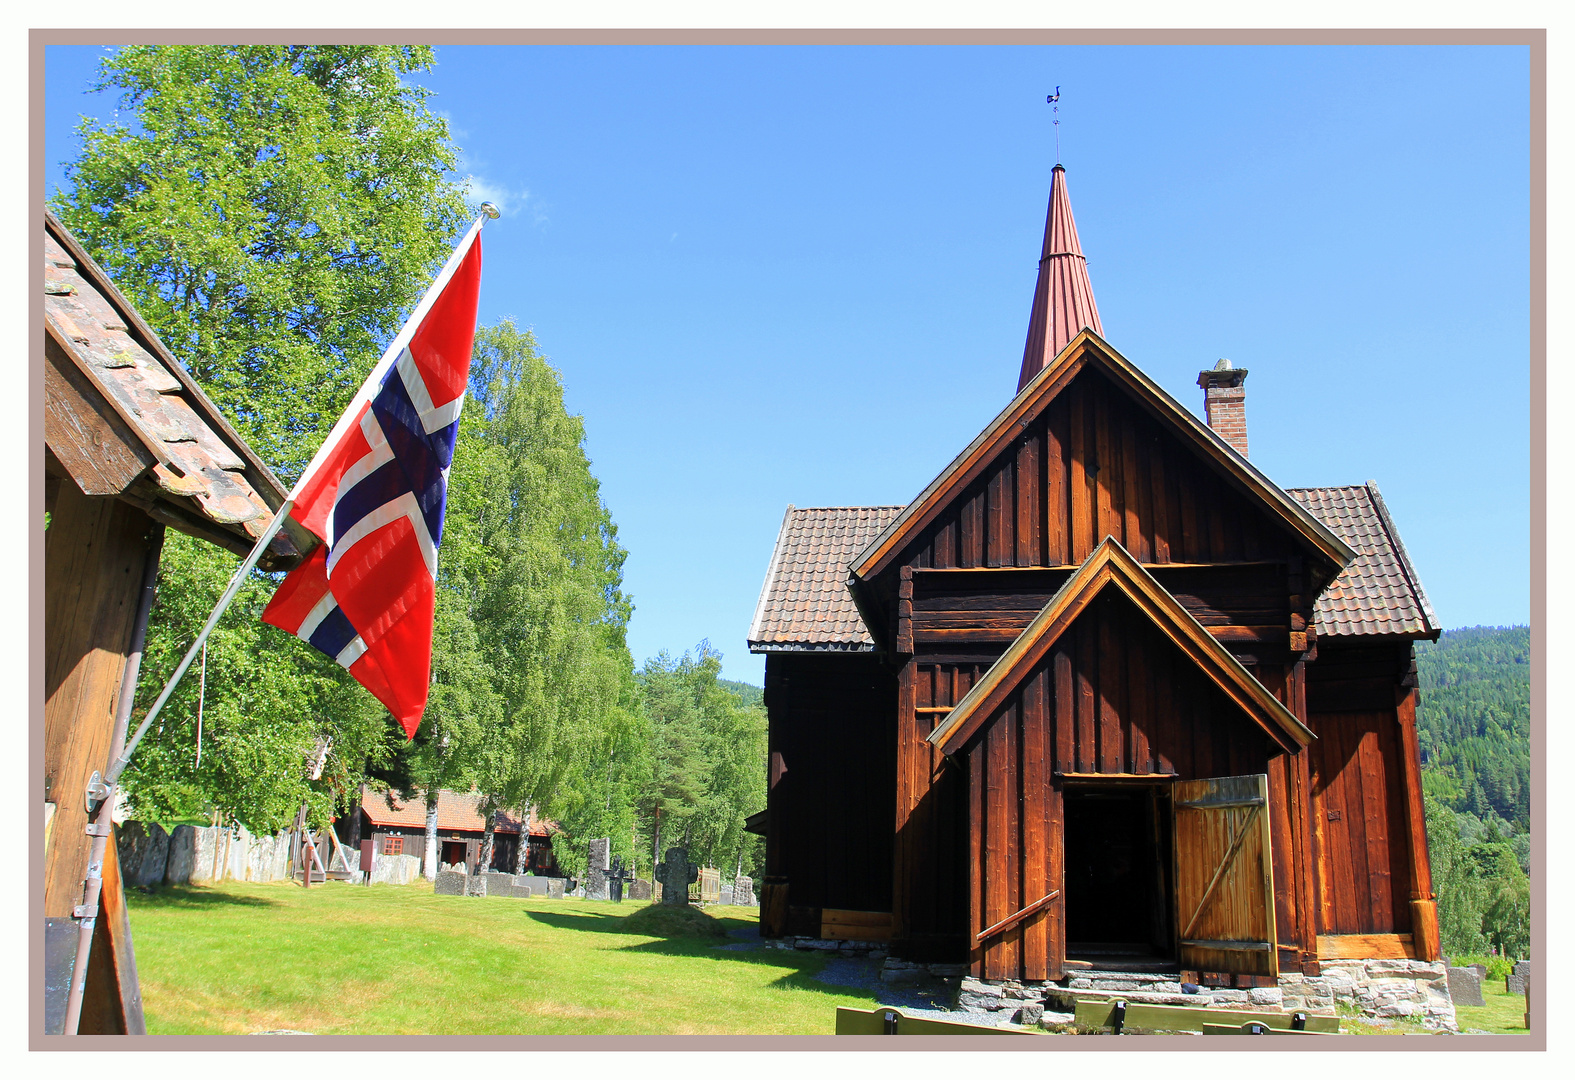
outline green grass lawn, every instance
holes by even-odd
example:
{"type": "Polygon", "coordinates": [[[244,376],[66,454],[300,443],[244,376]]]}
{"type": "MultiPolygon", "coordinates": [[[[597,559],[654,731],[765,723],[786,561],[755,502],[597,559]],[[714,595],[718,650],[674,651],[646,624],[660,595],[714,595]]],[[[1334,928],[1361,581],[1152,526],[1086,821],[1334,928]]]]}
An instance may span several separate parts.
{"type": "MultiPolygon", "coordinates": [[[[657,937],[619,932],[621,921],[644,904],[437,896],[430,885],[362,887],[335,883],[303,890],[298,884],[226,884],[214,887],[171,887],[150,895],[134,891],[127,896],[149,1034],[228,1034],[287,1028],[321,1034],[833,1034],[836,1005],[875,1006],[867,992],[824,985],[811,977],[827,963],[825,955],[779,949],[718,950],[715,939],[657,937]]],[[[754,924],[755,908],[708,908],[731,929],[754,924]]]]}
{"type": "Polygon", "coordinates": [[[1528,1034],[1525,1022],[1525,996],[1507,992],[1501,980],[1483,980],[1483,1007],[1456,1006],[1457,1022],[1462,1032],[1475,1031],[1497,1034],[1528,1034]]]}

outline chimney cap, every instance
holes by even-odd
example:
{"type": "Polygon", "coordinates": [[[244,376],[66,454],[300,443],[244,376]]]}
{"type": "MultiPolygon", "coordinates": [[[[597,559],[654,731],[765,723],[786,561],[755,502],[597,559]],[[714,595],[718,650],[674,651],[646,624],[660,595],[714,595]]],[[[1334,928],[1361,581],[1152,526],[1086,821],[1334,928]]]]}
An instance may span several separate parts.
{"type": "Polygon", "coordinates": [[[1205,390],[1238,387],[1243,384],[1248,374],[1248,369],[1233,367],[1228,359],[1221,358],[1214,367],[1200,372],[1196,384],[1205,390]]]}

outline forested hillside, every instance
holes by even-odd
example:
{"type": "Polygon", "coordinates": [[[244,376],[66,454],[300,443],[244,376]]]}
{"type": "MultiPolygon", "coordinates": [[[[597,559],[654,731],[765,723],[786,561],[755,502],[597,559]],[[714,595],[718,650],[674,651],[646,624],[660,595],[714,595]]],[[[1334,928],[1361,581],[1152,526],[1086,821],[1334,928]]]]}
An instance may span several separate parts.
{"type": "Polygon", "coordinates": [[[1419,643],[1416,650],[1421,690],[1418,717],[1430,854],[1443,949],[1459,962],[1466,956],[1493,953],[1513,958],[1526,956],[1529,948],[1530,790],[1530,633],[1528,627],[1475,627],[1445,632],[1436,644],[1419,643]]]}
{"type": "Polygon", "coordinates": [[[1419,643],[1416,650],[1422,691],[1418,715],[1418,733],[1428,791],[1457,811],[1468,812],[1485,821],[1495,814],[1519,833],[1529,829],[1530,632],[1528,627],[1476,627],[1446,632],[1437,643],[1419,643]]]}

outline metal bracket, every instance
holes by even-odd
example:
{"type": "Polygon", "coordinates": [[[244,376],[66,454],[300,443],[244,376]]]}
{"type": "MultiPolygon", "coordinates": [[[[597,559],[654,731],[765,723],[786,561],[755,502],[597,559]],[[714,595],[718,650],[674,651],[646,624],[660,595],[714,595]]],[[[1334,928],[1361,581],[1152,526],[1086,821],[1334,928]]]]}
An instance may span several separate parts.
{"type": "Polygon", "coordinates": [[[100,772],[95,770],[89,779],[86,790],[86,809],[88,813],[92,814],[95,802],[100,802],[108,797],[111,792],[110,786],[104,782],[100,772]]]}
{"type": "Polygon", "coordinates": [[[1113,1030],[1113,1034],[1120,1035],[1124,1025],[1127,1005],[1126,1001],[1118,1001],[1114,1003],[1111,1015],[1111,1023],[1113,1030]]]}
{"type": "Polygon", "coordinates": [[[96,917],[98,913],[98,908],[96,905],[91,908],[85,905],[77,905],[73,910],[73,917],[79,919],[87,919],[96,917]]]}
{"type": "Polygon", "coordinates": [[[107,837],[111,835],[112,827],[112,823],[109,822],[99,823],[90,819],[85,826],[85,834],[91,836],[103,836],[107,837]]]}

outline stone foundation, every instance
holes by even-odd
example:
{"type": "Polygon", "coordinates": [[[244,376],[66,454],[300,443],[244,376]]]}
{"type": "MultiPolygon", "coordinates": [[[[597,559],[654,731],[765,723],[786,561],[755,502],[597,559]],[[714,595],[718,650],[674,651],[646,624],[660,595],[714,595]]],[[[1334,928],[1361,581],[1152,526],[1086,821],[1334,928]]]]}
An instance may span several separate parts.
{"type": "Polygon", "coordinates": [[[771,948],[831,952],[843,956],[866,957],[873,959],[886,959],[889,945],[885,942],[863,941],[848,941],[821,939],[798,936],[786,936],[766,942],[771,948]]]}
{"type": "Polygon", "coordinates": [[[1208,987],[1181,983],[1175,975],[1088,970],[1075,972],[1058,981],[1043,983],[977,979],[963,974],[966,965],[918,965],[888,958],[880,976],[885,981],[899,981],[904,971],[916,978],[934,968],[954,969],[961,976],[953,1009],[983,1015],[996,1022],[1007,1009],[1018,1023],[1070,1023],[1078,1000],[1122,1000],[1136,1004],[1360,1016],[1378,1020],[1415,1020],[1424,1031],[1458,1031],[1444,963],[1409,960],[1344,960],[1323,962],[1321,975],[1281,974],[1277,986],[1249,988],[1208,987]]]}

